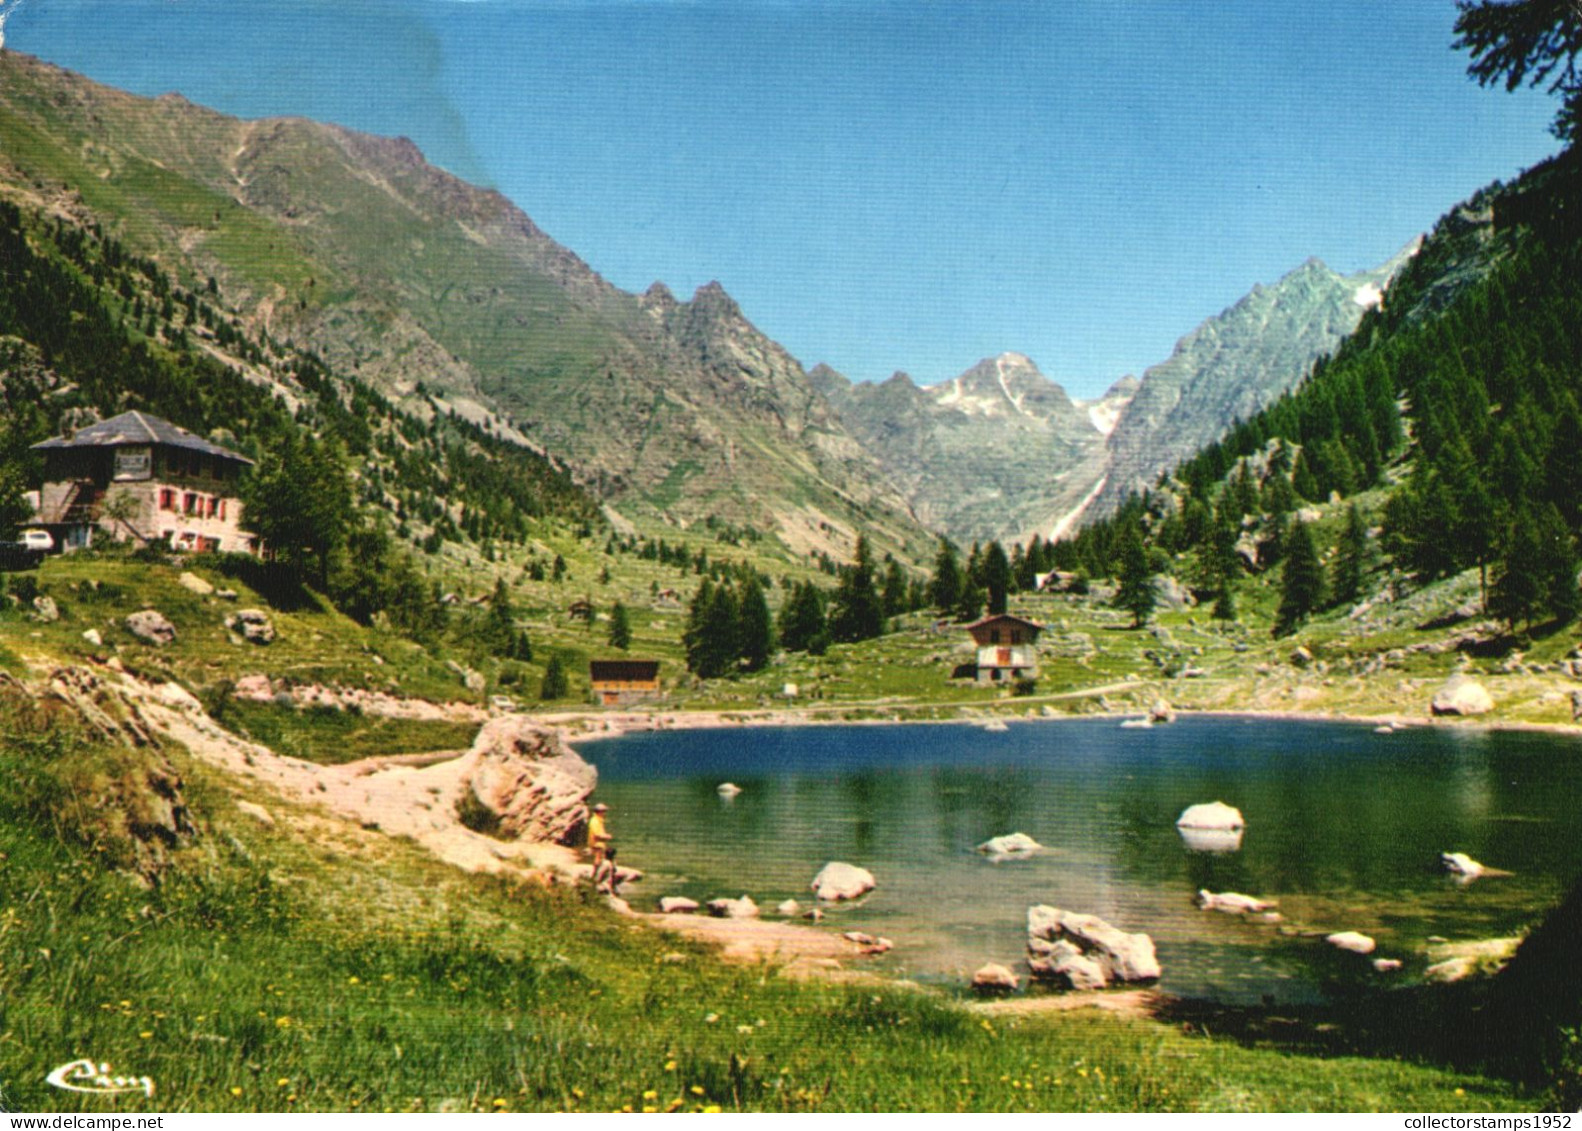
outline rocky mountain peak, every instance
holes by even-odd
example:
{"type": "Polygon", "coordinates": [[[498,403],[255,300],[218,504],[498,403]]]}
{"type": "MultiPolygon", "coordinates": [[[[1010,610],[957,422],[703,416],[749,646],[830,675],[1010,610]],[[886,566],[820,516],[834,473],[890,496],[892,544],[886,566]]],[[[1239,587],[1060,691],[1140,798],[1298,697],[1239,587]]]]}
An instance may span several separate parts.
{"type": "Polygon", "coordinates": [[[663,282],[654,281],[639,299],[639,305],[647,313],[661,317],[668,315],[677,309],[680,304],[668,287],[663,282]]]}

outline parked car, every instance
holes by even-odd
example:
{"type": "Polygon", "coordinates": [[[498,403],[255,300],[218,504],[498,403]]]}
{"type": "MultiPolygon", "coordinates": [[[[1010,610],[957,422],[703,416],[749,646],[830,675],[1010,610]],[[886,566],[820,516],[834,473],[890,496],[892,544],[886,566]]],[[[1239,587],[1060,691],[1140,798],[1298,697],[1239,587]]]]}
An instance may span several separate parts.
{"type": "Polygon", "coordinates": [[[20,541],[0,541],[0,572],[10,572],[37,569],[41,564],[45,556],[45,551],[33,548],[20,541]]]}
{"type": "Polygon", "coordinates": [[[21,543],[29,549],[47,553],[55,549],[55,541],[53,537],[48,531],[41,529],[28,529],[21,532],[20,539],[21,543]]]}

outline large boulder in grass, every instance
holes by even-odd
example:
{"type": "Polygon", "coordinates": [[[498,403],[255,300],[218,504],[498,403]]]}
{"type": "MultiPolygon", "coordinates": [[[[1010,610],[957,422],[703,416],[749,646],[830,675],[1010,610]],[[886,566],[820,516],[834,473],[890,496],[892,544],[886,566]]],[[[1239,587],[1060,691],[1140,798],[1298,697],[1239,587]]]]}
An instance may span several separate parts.
{"type": "Polygon", "coordinates": [[[1459,672],[1446,681],[1432,699],[1430,709],[1434,716],[1469,716],[1487,713],[1494,708],[1494,703],[1488,691],[1477,681],[1459,672]]]}
{"type": "Polygon", "coordinates": [[[273,642],[276,637],[276,630],[270,617],[262,610],[253,608],[239,610],[225,619],[225,627],[238,634],[245,640],[254,644],[267,645],[273,642]]]}
{"type": "Polygon", "coordinates": [[[155,609],[144,609],[125,617],[124,625],[127,631],[143,642],[156,646],[162,646],[175,641],[177,637],[176,627],[162,614],[155,609]]]}
{"type": "Polygon", "coordinates": [[[483,724],[467,756],[473,760],[468,783],[475,800],[493,815],[494,830],[507,837],[539,842],[569,842],[585,824],[588,816],[586,801],[597,783],[597,771],[565,744],[558,730],[543,727],[522,716],[504,716],[483,724]]]}
{"type": "Polygon", "coordinates": [[[871,872],[863,868],[842,862],[831,862],[826,864],[812,881],[811,888],[819,900],[834,901],[858,898],[875,888],[876,882],[871,872]]]}
{"type": "Polygon", "coordinates": [[[1035,978],[1062,982],[1074,989],[1101,989],[1115,982],[1145,982],[1157,980],[1162,975],[1152,940],[1147,934],[1123,932],[1098,916],[1076,913],[1040,904],[1028,909],[1028,964],[1035,978]]]}

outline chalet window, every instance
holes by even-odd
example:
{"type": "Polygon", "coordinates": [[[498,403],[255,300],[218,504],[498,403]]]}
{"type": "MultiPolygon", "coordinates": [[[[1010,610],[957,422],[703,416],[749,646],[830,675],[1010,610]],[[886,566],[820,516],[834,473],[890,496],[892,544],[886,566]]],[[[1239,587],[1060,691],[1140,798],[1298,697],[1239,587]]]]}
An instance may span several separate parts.
{"type": "Polygon", "coordinates": [[[161,488],[159,495],[159,506],[161,510],[168,511],[174,511],[176,508],[176,492],[170,488],[161,488]]]}
{"type": "Polygon", "coordinates": [[[195,493],[187,492],[184,496],[183,509],[185,514],[190,515],[197,513],[198,507],[198,497],[195,493]]]}
{"type": "Polygon", "coordinates": [[[219,512],[219,500],[213,496],[207,499],[207,512],[209,517],[216,517],[219,512]]]}
{"type": "Polygon", "coordinates": [[[219,502],[218,516],[223,522],[227,517],[227,507],[226,500],[222,499],[219,502]]]}

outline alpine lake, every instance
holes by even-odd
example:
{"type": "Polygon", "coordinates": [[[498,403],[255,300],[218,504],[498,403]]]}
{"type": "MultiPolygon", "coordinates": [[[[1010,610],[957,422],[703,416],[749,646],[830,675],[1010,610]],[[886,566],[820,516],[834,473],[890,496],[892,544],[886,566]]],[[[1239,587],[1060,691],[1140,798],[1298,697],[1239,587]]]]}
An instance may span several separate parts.
{"type": "Polygon", "coordinates": [[[1582,740],[1554,734],[1423,726],[1381,734],[1362,724],[1204,715],[1148,728],[1122,727],[1116,718],[1011,721],[1001,730],[970,723],[776,727],[649,732],[576,744],[595,766],[621,861],[647,874],[622,892],[638,909],[653,910],[661,894],[707,899],[750,895],[769,918],[783,899],[814,906],[809,883],[826,861],[846,861],[871,870],[879,886],[860,901],[829,906],[819,930],[862,930],[896,943],[872,968],[946,987],[964,987],[972,971],[992,960],[1024,971],[1027,907],[1040,903],[1100,916],[1125,931],[1152,935],[1163,971],[1159,989],[1183,997],[1235,1003],[1320,1001],[1340,993],[1421,980],[1439,946],[1520,935],[1582,877],[1582,740]],[[1219,800],[1240,809],[1247,823],[1238,847],[1195,848],[1174,824],[1187,806],[1219,800]],[[1280,923],[1198,909],[1198,890],[1241,893],[1277,903],[1280,923]],[[1023,832],[1045,847],[1026,858],[995,860],[976,850],[988,838],[1023,832]],[[1461,884],[1441,866],[1446,852],[1462,852],[1505,874],[1461,884]],[[1377,950],[1367,958],[1326,945],[1322,935],[1350,929],[1376,938],[1377,950]],[[1400,971],[1377,973],[1372,958],[1400,958],[1400,971]],[[717,791],[727,781],[742,789],[733,799],[717,791]]]}

